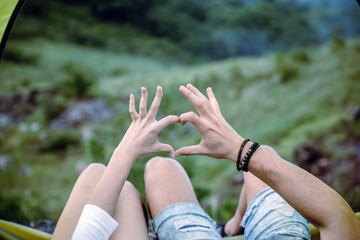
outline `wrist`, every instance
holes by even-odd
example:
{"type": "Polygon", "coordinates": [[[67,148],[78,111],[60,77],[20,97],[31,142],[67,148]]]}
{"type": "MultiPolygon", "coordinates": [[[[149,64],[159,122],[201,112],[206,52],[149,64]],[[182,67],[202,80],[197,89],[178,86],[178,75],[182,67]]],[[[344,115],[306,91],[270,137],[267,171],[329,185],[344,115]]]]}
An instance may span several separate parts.
{"type": "Polygon", "coordinates": [[[125,158],[133,162],[140,157],[139,153],[136,148],[137,147],[131,146],[128,144],[120,143],[114,150],[112,158],[122,159],[125,158]]]}
{"type": "Polygon", "coordinates": [[[239,149],[241,145],[244,140],[245,139],[240,136],[240,135],[236,135],[238,136],[231,141],[232,149],[231,153],[229,154],[229,158],[227,158],[235,162],[237,161],[238,153],[239,153],[239,149]]]}

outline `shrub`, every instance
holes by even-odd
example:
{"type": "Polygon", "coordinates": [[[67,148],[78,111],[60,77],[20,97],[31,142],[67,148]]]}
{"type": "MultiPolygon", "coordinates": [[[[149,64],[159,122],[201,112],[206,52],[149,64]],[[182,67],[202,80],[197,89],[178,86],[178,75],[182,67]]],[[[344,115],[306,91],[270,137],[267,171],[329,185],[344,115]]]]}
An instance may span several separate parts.
{"type": "Polygon", "coordinates": [[[302,49],[298,49],[293,52],[292,52],[291,56],[293,60],[297,62],[306,64],[311,62],[311,59],[307,52],[302,49]]]}
{"type": "Polygon", "coordinates": [[[331,50],[333,53],[337,53],[338,52],[346,46],[346,43],[344,39],[343,38],[335,37],[332,39],[331,46],[331,50]]]}
{"type": "MultiPolygon", "coordinates": [[[[293,63],[283,54],[278,54],[276,57],[276,62],[275,66],[276,70],[280,77],[280,82],[284,83],[297,78],[299,74],[299,68],[293,63]]],[[[298,54],[301,55],[303,54],[298,54]]]]}
{"type": "Polygon", "coordinates": [[[123,67],[119,67],[114,69],[111,71],[111,76],[116,77],[128,74],[131,71],[128,69],[123,67]]]}
{"type": "Polygon", "coordinates": [[[354,46],[354,49],[356,53],[360,53],[360,42],[356,42],[354,46]]]}
{"type": "Polygon", "coordinates": [[[243,72],[242,72],[240,67],[236,65],[233,65],[230,69],[230,71],[234,79],[237,80],[244,78],[243,72]]]}
{"type": "Polygon", "coordinates": [[[48,122],[49,122],[59,117],[62,112],[66,107],[66,100],[64,97],[60,96],[57,96],[53,97],[49,97],[45,102],[43,110],[44,109],[45,120],[48,122]]]}
{"type": "Polygon", "coordinates": [[[5,219],[10,221],[25,222],[42,219],[47,218],[44,204],[38,204],[41,202],[46,202],[42,194],[37,190],[30,190],[20,194],[14,193],[10,193],[12,194],[1,192],[0,195],[0,215],[2,219],[5,219]]]}
{"type": "Polygon", "coordinates": [[[297,67],[289,65],[282,65],[278,70],[278,71],[280,75],[280,81],[284,83],[287,82],[288,82],[297,78],[299,74],[299,69],[297,67]]]}
{"type": "Polygon", "coordinates": [[[3,58],[6,62],[7,61],[15,63],[28,64],[37,64],[40,57],[38,54],[32,53],[28,53],[16,46],[10,45],[7,47],[4,52],[3,58]]]}
{"type": "Polygon", "coordinates": [[[78,146],[80,142],[80,138],[77,134],[68,132],[58,132],[60,133],[55,133],[49,137],[44,145],[41,149],[42,151],[47,152],[62,151],[66,150],[69,146],[78,146]]]}
{"type": "Polygon", "coordinates": [[[75,98],[80,99],[89,96],[91,88],[94,84],[95,80],[93,72],[78,68],[78,67],[72,64],[66,64],[64,67],[64,71],[66,72],[68,76],[65,80],[60,87],[60,94],[67,98],[75,98]]]}
{"type": "Polygon", "coordinates": [[[20,203],[21,199],[22,198],[18,195],[11,194],[7,193],[5,195],[5,191],[1,191],[3,192],[0,192],[0,203],[1,201],[0,208],[0,214],[2,219],[5,219],[10,221],[23,220],[27,220],[29,219],[25,219],[24,214],[21,209],[20,203]]]}
{"type": "Polygon", "coordinates": [[[103,145],[99,140],[99,139],[94,136],[90,138],[88,142],[87,150],[89,153],[93,162],[104,162],[105,154],[105,149],[103,145]]]}
{"type": "Polygon", "coordinates": [[[77,27],[68,31],[67,40],[82,45],[93,47],[102,48],[106,47],[107,43],[107,41],[104,37],[93,30],[92,29],[88,29],[81,27],[77,27]]]}

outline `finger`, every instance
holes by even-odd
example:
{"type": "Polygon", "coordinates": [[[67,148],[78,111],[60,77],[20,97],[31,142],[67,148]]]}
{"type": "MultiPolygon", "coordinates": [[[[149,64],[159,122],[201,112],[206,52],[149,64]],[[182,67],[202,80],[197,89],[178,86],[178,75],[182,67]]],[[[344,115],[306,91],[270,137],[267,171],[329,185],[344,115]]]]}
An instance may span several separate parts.
{"type": "Polygon", "coordinates": [[[170,115],[166,117],[165,117],[159,121],[158,120],[157,127],[157,132],[159,132],[167,126],[172,123],[176,123],[179,122],[179,117],[174,115],[170,115]]]}
{"type": "Polygon", "coordinates": [[[220,112],[220,108],[218,103],[213,92],[211,87],[208,87],[206,91],[207,91],[207,94],[210,102],[212,106],[216,111],[220,112]]]}
{"type": "Polygon", "coordinates": [[[195,125],[195,123],[196,125],[198,121],[199,123],[200,117],[198,115],[191,111],[191,112],[184,113],[180,115],[179,120],[180,124],[183,125],[187,123],[185,122],[190,122],[195,125]]]}
{"type": "Polygon", "coordinates": [[[130,94],[129,105],[129,111],[132,119],[135,120],[139,117],[138,113],[136,112],[135,105],[135,98],[133,94],[130,94]]]}
{"type": "Polygon", "coordinates": [[[158,85],[156,95],[149,110],[149,115],[150,119],[151,117],[155,118],[157,113],[158,109],[159,108],[163,93],[162,88],[159,86],[158,85]]]}
{"type": "Polygon", "coordinates": [[[156,152],[165,152],[169,153],[170,157],[174,158],[175,157],[175,153],[173,149],[170,145],[166,144],[159,143],[157,146],[156,150],[158,151],[156,152]]]}
{"type": "Polygon", "coordinates": [[[190,84],[187,84],[186,87],[188,89],[193,93],[200,98],[204,100],[208,100],[207,99],[197,88],[190,84]]]}
{"type": "Polygon", "coordinates": [[[145,87],[142,87],[141,90],[141,98],[139,106],[139,115],[141,118],[145,118],[147,114],[147,108],[146,110],[147,100],[147,95],[148,97],[147,91],[145,87]]]}
{"type": "Polygon", "coordinates": [[[196,128],[200,134],[204,132],[205,132],[206,129],[202,122],[201,123],[200,117],[193,112],[189,112],[182,114],[179,118],[179,123],[183,125],[187,123],[185,122],[189,122],[193,124],[196,128]]]}
{"type": "Polygon", "coordinates": [[[179,90],[180,90],[185,97],[194,105],[200,114],[205,111],[204,100],[203,100],[197,96],[191,91],[183,86],[180,86],[179,90]]]}
{"type": "Polygon", "coordinates": [[[200,144],[196,145],[183,147],[175,151],[175,157],[183,155],[183,156],[194,155],[205,155],[205,151],[203,149],[200,144]]]}

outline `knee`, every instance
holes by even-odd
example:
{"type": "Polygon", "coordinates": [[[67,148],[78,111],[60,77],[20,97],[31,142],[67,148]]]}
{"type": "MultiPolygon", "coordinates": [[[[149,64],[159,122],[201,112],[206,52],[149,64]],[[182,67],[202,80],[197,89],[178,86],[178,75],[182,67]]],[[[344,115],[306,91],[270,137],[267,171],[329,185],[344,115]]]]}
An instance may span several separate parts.
{"type": "Polygon", "coordinates": [[[138,190],[134,187],[132,183],[128,181],[127,180],[124,184],[123,188],[122,189],[121,194],[127,195],[129,196],[133,196],[139,198],[140,198],[140,194],[138,190]]]}
{"type": "Polygon", "coordinates": [[[106,168],[103,164],[93,163],[88,166],[80,175],[77,180],[75,184],[75,187],[80,191],[87,192],[91,192],[92,190],[96,185],[97,184],[106,168]]]}
{"type": "Polygon", "coordinates": [[[267,145],[261,145],[262,149],[263,149],[269,152],[270,153],[271,153],[276,156],[280,157],[278,153],[271,147],[267,145]]]}
{"type": "Polygon", "coordinates": [[[149,182],[158,180],[163,174],[164,172],[167,173],[173,169],[182,166],[175,160],[170,158],[158,157],[154,157],[147,162],[145,167],[144,176],[145,183],[149,183],[149,182]]]}
{"type": "Polygon", "coordinates": [[[98,175],[100,174],[101,176],[104,171],[105,171],[106,167],[105,165],[98,163],[93,163],[91,164],[87,167],[86,168],[81,174],[82,175],[94,175],[94,174],[98,175]]]}
{"type": "Polygon", "coordinates": [[[105,165],[98,163],[92,163],[80,174],[79,179],[83,179],[86,181],[98,181],[102,175],[106,168],[105,165]]]}

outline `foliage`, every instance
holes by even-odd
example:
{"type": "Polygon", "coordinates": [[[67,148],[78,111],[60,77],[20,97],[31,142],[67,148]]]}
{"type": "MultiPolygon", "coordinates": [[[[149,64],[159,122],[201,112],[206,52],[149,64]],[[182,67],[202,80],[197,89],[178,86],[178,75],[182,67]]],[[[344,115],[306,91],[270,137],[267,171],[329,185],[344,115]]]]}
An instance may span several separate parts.
{"type": "Polygon", "coordinates": [[[92,162],[105,162],[104,158],[105,154],[105,149],[98,137],[92,136],[88,141],[86,148],[89,153],[89,154],[91,157],[92,162]]]}
{"type": "MultiPolygon", "coordinates": [[[[42,93],[35,109],[26,114],[22,113],[25,107],[17,105],[18,110],[7,113],[7,107],[1,107],[1,120],[15,113],[20,115],[21,123],[15,121],[1,127],[0,142],[0,153],[12,157],[12,163],[7,169],[0,169],[0,213],[9,219],[22,221],[43,218],[57,220],[77,177],[77,163],[96,161],[106,163],[129,125],[128,102],[129,93],[136,94],[137,104],[140,96],[139,87],[146,86],[149,90],[149,98],[153,97],[157,84],[164,87],[164,96],[158,115],[159,119],[169,114],[179,115],[186,111],[197,111],[178,91],[179,85],[190,82],[205,92],[206,87],[212,87],[220,104],[223,115],[232,126],[243,135],[275,147],[283,158],[290,160],[294,149],[309,139],[322,135],[327,139],[335,127],[349,126],[348,130],[336,137],[359,137],[358,126],[342,121],[359,101],[359,40],[348,41],[343,35],[339,35],[345,44],[338,43],[340,51],[332,52],[332,46],[302,48],[281,54],[250,58],[239,58],[235,56],[260,54],[270,49],[274,51],[319,42],[316,25],[308,8],[280,1],[259,1],[257,5],[248,1],[164,1],[95,1],[91,0],[69,1],[48,1],[34,0],[27,2],[29,10],[24,9],[24,17],[18,19],[9,46],[13,45],[14,52],[20,51],[19,59],[12,61],[5,60],[0,67],[0,96],[7,96],[30,91],[35,89],[42,93]],[[108,122],[80,124],[77,128],[51,129],[50,125],[68,106],[77,101],[93,97],[109,99],[115,116],[108,122]],[[20,176],[19,171],[22,165],[31,165],[35,174],[28,176],[20,176]],[[80,134],[85,126],[94,130],[94,135],[86,140],[80,134]],[[41,124],[40,130],[32,132],[23,128],[34,122],[41,124]],[[39,56],[37,60],[25,61],[20,60],[24,55],[39,56]],[[205,64],[204,59],[222,59],[230,56],[234,58],[205,64]]],[[[241,186],[230,187],[234,173],[234,166],[227,162],[197,156],[178,159],[189,174],[200,202],[216,220],[227,220],[234,213],[238,198],[234,194],[241,186]],[[208,199],[217,199],[215,203],[208,199]]],[[[159,141],[171,144],[175,150],[187,144],[196,144],[201,140],[195,128],[188,124],[182,127],[175,124],[165,129],[159,137],[159,141]]],[[[136,160],[128,178],[139,190],[144,198],[143,170],[147,160],[153,155],[136,160]]],[[[354,209],[359,211],[358,190],[344,195],[354,209]]],[[[324,142],[330,150],[333,143],[324,142]]],[[[336,157],[333,161],[342,161],[336,157]]]]}
{"type": "Polygon", "coordinates": [[[48,96],[47,97],[46,99],[43,99],[44,103],[43,108],[45,119],[48,122],[50,122],[60,116],[60,115],[65,109],[67,105],[67,101],[65,97],[59,96],[52,97],[48,96]]]}
{"type": "Polygon", "coordinates": [[[311,58],[310,56],[305,50],[301,49],[296,49],[296,50],[292,52],[291,56],[293,60],[299,63],[307,64],[311,62],[311,58]]]}
{"type": "MultiPolygon", "coordinates": [[[[284,56],[284,55],[279,54],[277,57],[276,62],[276,69],[280,77],[280,82],[286,83],[297,78],[299,74],[299,69],[296,65],[296,63],[292,62],[289,58],[284,56]]],[[[292,54],[292,58],[297,61],[299,61],[299,56],[298,58],[297,54],[292,54]]],[[[304,61],[304,57],[302,55],[301,57],[301,61],[304,61]]]]}
{"type": "MultiPolygon", "coordinates": [[[[6,128],[0,138],[1,150],[14,158],[14,164],[1,178],[8,179],[0,182],[2,193],[14,188],[18,190],[14,195],[7,194],[1,199],[9,209],[18,208],[14,218],[21,220],[29,219],[27,214],[38,218],[48,216],[55,221],[66,201],[76,177],[75,169],[77,161],[96,162],[106,163],[129,125],[128,103],[128,92],[134,93],[138,104],[140,86],[146,86],[149,90],[149,98],[153,97],[156,84],[164,87],[163,99],[158,115],[159,120],[167,114],[180,114],[186,111],[196,111],[178,90],[179,85],[190,82],[204,92],[206,87],[212,87],[220,104],[223,114],[232,126],[243,134],[275,147],[284,158],[291,160],[293,149],[307,139],[327,132],[335,126],[340,126],[339,121],[345,117],[344,112],[359,101],[358,88],[355,79],[359,76],[356,64],[358,57],[353,49],[357,47],[356,43],[344,45],[343,55],[333,54],[325,48],[302,49],[292,52],[252,59],[237,59],[188,67],[177,65],[168,69],[169,63],[154,62],[150,64],[144,60],[141,65],[142,75],[131,67],[139,65],[139,60],[129,57],[125,60],[128,72],[115,78],[110,77],[115,69],[122,65],[107,66],[107,62],[100,60],[100,55],[109,54],[106,50],[90,54],[90,49],[83,49],[77,53],[85,59],[95,59],[86,63],[76,62],[73,56],[65,61],[55,61],[60,55],[45,56],[49,62],[57,63],[64,77],[58,82],[53,82],[50,90],[65,83],[69,76],[76,76],[78,70],[84,79],[93,73],[82,69],[101,69],[91,84],[98,87],[92,89],[88,88],[86,96],[93,95],[103,98],[110,98],[115,114],[113,119],[106,123],[94,123],[87,126],[94,130],[94,135],[85,141],[81,141],[79,132],[83,125],[75,129],[52,130],[46,127],[53,119],[58,117],[60,110],[45,119],[41,132],[22,132],[17,125],[6,128]],[[30,176],[26,182],[17,176],[20,166],[30,163],[35,166],[40,163],[44,176],[36,175],[30,176]],[[42,193],[33,197],[32,208],[26,207],[26,213],[19,208],[28,206],[21,200],[25,197],[23,191],[35,185],[42,193]],[[273,76],[284,74],[287,84],[272,80],[273,76]],[[57,193],[47,194],[49,186],[57,193]],[[347,68],[338,69],[339,64],[345,64],[347,68]],[[41,202],[43,197],[48,199],[45,205],[41,202]],[[285,73],[290,66],[290,75],[285,73]],[[291,70],[291,66],[295,66],[294,74],[291,70]],[[308,57],[312,64],[307,64],[308,57]],[[61,197],[53,197],[61,193],[61,197]],[[347,81],[337,81],[342,78],[347,81]]],[[[216,220],[227,220],[234,212],[237,202],[233,189],[228,189],[233,175],[233,165],[202,157],[183,157],[179,160],[191,177],[199,200],[216,220]],[[217,204],[208,201],[215,196],[219,197],[217,204]]],[[[160,141],[172,144],[175,150],[187,144],[197,144],[201,138],[190,124],[183,126],[171,125],[159,136],[160,141]]],[[[39,118],[39,112],[48,111],[58,105],[62,109],[70,105],[62,91],[54,91],[39,102],[38,110],[28,116],[29,121],[39,118]]],[[[146,161],[155,155],[150,155],[136,161],[129,175],[129,179],[139,190],[144,198],[143,172],[146,161]]],[[[353,194],[347,194],[347,199],[353,204],[358,204],[353,194]]],[[[66,47],[74,50],[70,46],[54,45],[66,53],[66,47]]],[[[122,62],[121,57],[116,58],[108,55],[112,62],[122,62]]],[[[34,88],[33,84],[42,83],[30,81],[24,88],[34,88]]],[[[45,64],[43,74],[49,71],[52,75],[54,65],[47,69],[45,64]]],[[[356,131],[349,131],[352,137],[359,135],[356,131]]],[[[76,101],[76,93],[70,103],[76,101]]],[[[8,64],[5,73],[11,69],[8,64]]],[[[348,129],[355,129],[352,124],[348,129]]]]}
{"type": "Polygon", "coordinates": [[[283,65],[277,70],[279,70],[280,78],[281,82],[285,82],[284,83],[297,78],[299,74],[299,69],[294,66],[287,65],[283,65]]]}
{"type": "MultiPolygon", "coordinates": [[[[328,9],[318,9],[312,12],[311,5],[295,2],[277,1],[259,1],[255,4],[250,1],[245,2],[229,0],[220,2],[216,0],[204,1],[191,0],[181,1],[172,0],[150,1],[139,0],[135,1],[126,0],[121,2],[112,0],[100,1],[72,1],[65,5],[63,1],[52,1],[45,4],[39,0],[34,0],[24,8],[24,14],[28,20],[20,19],[19,30],[15,29],[14,37],[20,39],[38,36],[43,36],[55,40],[63,40],[82,45],[141,54],[146,50],[152,56],[163,58],[175,57],[181,61],[208,59],[221,59],[241,55],[258,55],[269,51],[284,50],[319,43],[324,40],[324,36],[317,29],[332,27],[336,27],[334,19],[328,9]],[[154,48],[154,42],[158,45],[164,45],[160,52],[154,48]],[[72,16],[71,20],[65,16],[72,16]],[[323,11],[326,18],[322,17],[323,11]],[[52,11],[55,7],[58,11],[52,11]]],[[[358,28],[357,24],[349,26],[345,24],[344,28],[358,28]]],[[[341,33],[336,33],[329,32],[325,38],[341,33]]],[[[347,18],[356,18],[350,13],[347,18]]]]}
{"type": "Polygon", "coordinates": [[[0,203],[1,201],[0,208],[1,218],[11,221],[22,221],[20,222],[32,221],[46,218],[46,204],[38,204],[39,201],[45,201],[42,194],[38,191],[34,190],[32,191],[26,191],[27,198],[23,198],[20,194],[12,193],[8,193],[0,192],[0,203]]]}
{"type": "Polygon", "coordinates": [[[22,64],[37,64],[39,60],[40,56],[38,54],[34,53],[26,52],[18,46],[9,45],[11,46],[7,47],[4,53],[3,57],[5,61],[22,64]]]}
{"type": "MultiPolygon", "coordinates": [[[[124,1],[120,3],[109,0],[93,3],[92,12],[99,18],[121,23],[125,22],[158,36],[166,37],[183,45],[184,49],[205,56],[216,59],[244,53],[251,54],[259,54],[254,48],[249,51],[249,43],[245,43],[245,36],[251,34],[254,38],[254,30],[264,33],[258,43],[270,46],[273,50],[285,47],[299,46],[318,42],[317,35],[307,17],[308,9],[300,5],[278,1],[262,1],[258,4],[251,4],[232,1],[210,1],[206,3],[188,0],[184,1],[167,0],[157,1],[124,1]],[[282,21],[285,17],[288,21],[282,21]]],[[[267,46],[261,51],[268,50],[267,46]]]]}
{"type": "Polygon", "coordinates": [[[64,66],[63,70],[67,73],[68,77],[65,79],[60,88],[61,95],[62,95],[67,98],[73,98],[80,99],[89,96],[91,88],[94,84],[95,78],[94,74],[92,74],[90,70],[85,70],[78,67],[70,63],[64,66]]]}
{"type": "Polygon", "coordinates": [[[340,38],[334,38],[331,43],[331,48],[332,52],[337,53],[335,52],[339,52],[342,48],[343,49],[346,43],[344,39],[340,38]]]}
{"type": "Polygon", "coordinates": [[[41,150],[45,152],[57,152],[66,150],[69,146],[74,147],[78,146],[80,142],[79,137],[76,133],[68,131],[53,132],[48,138],[42,147],[41,150]]]}

